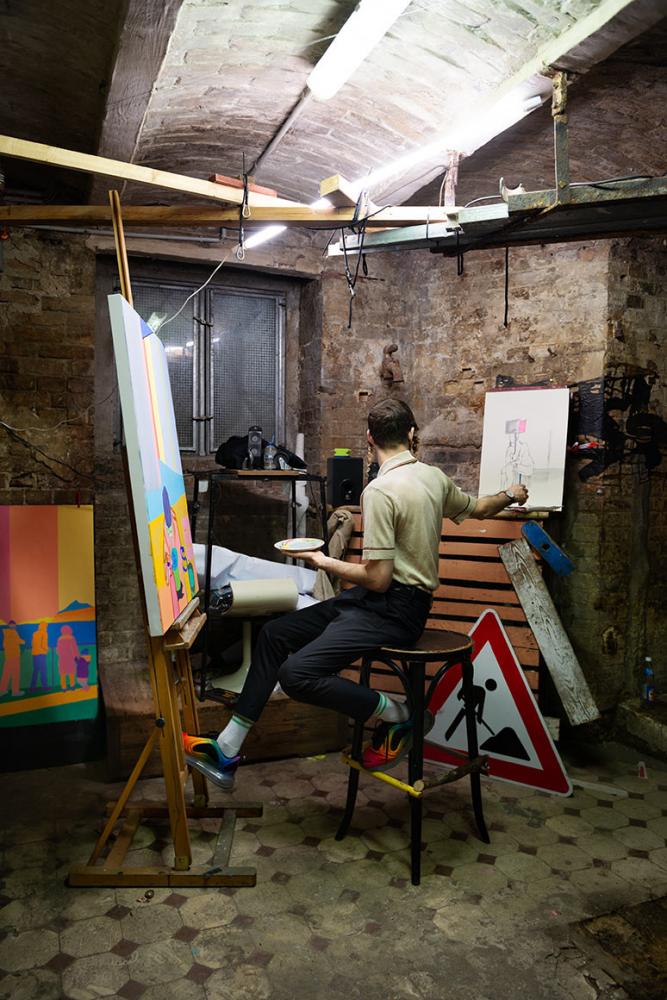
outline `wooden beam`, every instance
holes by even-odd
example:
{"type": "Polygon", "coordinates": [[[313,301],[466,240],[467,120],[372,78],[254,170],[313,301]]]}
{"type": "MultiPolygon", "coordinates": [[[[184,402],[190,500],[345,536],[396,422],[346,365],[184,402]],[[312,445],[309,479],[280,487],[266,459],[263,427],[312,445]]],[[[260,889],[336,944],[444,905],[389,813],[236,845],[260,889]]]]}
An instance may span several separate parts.
{"type": "MultiPolygon", "coordinates": [[[[215,173],[209,176],[209,181],[218,184],[225,184],[234,188],[243,190],[243,179],[221,174],[215,173]]],[[[277,191],[271,188],[266,187],[256,184],[249,176],[248,181],[248,189],[252,192],[268,195],[272,197],[277,197],[277,191]]]]}
{"type": "MultiPolygon", "coordinates": [[[[238,209],[193,205],[145,206],[123,205],[124,226],[215,227],[238,225],[238,209]]],[[[109,205],[72,206],[16,205],[0,205],[0,222],[4,225],[70,224],[84,225],[108,225],[111,221],[109,205]]],[[[253,207],[244,223],[247,228],[275,223],[291,227],[320,228],[334,228],[346,226],[354,221],[354,210],[350,208],[315,210],[307,206],[283,204],[279,207],[253,207]]],[[[367,223],[369,229],[446,223],[456,227],[458,209],[426,206],[397,206],[379,210],[367,223]]]]}
{"type": "Polygon", "coordinates": [[[526,540],[522,538],[499,545],[499,553],[515,589],[555,685],[568,718],[573,726],[591,722],[599,719],[600,715],[580,665],[538,568],[533,554],[526,540]]]}
{"type": "Polygon", "coordinates": [[[325,197],[330,201],[332,205],[338,208],[353,208],[357,205],[358,194],[349,181],[339,174],[335,174],[321,181],[320,186],[320,197],[325,197]]]}
{"type": "MultiPolygon", "coordinates": [[[[0,134],[0,155],[17,158],[113,178],[122,181],[131,181],[188,194],[216,201],[240,205],[244,197],[239,189],[179,174],[137,165],[121,161],[14,138],[0,134]]],[[[306,207],[285,199],[276,198],[251,192],[248,203],[253,207],[306,207]]]]}
{"type": "MultiPolygon", "coordinates": [[[[143,124],[156,81],[161,69],[183,0],[128,0],[115,54],[96,151],[98,156],[132,162],[136,156],[143,124]]],[[[93,177],[88,201],[94,204],[106,200],[109,184],[100,175],[93,177]]]]}

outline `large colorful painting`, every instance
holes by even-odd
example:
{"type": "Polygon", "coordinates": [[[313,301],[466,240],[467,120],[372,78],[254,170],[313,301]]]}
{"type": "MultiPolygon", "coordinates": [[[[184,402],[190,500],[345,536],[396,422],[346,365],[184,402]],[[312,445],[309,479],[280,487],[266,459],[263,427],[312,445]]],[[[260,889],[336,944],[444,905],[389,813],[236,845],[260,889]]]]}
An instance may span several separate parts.
{"type": "Polygon", "coordinates": [[[0,506],[0,727],[6,727],[95,718],[98,708],[93,537],[93,511],[91,506],[0,506]]]}
{"type": "Polygon", "coordinates": [[[530,493],[527,509],[562,509],[569,402],[569,390],[565,388],[536,387],[498,390],[486,392],[481,456],[479,496],[492,495],[515,484],[524,484],[530,493]]]}
{"type": "Polygon", "coordinates": [[[109,307],[133,503],[150,635],[156,636],[164,634],[198,591],[197,576],[190,532],[186,497],[165,350],[159,338],[120,294],[109,296],[109,307]]]}

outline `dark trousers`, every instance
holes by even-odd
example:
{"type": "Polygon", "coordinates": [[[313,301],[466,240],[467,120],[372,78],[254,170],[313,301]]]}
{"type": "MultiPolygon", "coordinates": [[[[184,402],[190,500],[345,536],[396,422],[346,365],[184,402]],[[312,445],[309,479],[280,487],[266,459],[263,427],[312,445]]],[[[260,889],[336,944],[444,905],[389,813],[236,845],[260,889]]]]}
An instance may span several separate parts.
{"type": "Polygon", "coordinates": [[[252,664],[234,711],[248,720],[257,721],[278,681],[285,693],[295,700],[333,709],[358,721],[365,721],[376,711],[379,694],[354,682],[338,676],[339,672],[361,656],[385,645],[408,648],[413,646],[422,633],[432,602],[431,595],[415,587],[393,582],[386,593],[376,593],[361,587],[354,587],[329,600],[269,622],[261,631],[253,651],[252,664]]]}

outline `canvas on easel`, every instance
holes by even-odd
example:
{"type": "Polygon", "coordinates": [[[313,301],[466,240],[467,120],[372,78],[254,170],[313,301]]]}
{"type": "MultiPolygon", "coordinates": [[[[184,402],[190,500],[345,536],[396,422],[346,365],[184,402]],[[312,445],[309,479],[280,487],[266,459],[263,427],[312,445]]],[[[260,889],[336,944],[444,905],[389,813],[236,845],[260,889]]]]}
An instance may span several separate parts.
{"type": "Polygon", "coordinates": [[[562,510],[569,401],[568,388],[534,387],[490,391],[486,393],[485,402],[480,471],[479,496],[492,495],[515,484],[524,484],[529,491],[529,501],[524,509],[551,510],[562,510]]]}
{"type": "Polygon", "coordinates": [[[163,636],[198,592],[197,574],[190,530],[184,482],[165,350],[160,339],[120,294],[109,296],[109,307],[124,428],[128,467],[150,636],[163,636]]]}
{"type": "Polygon", "coordinates": [[[159,339],[132,308],[132,295],[119,194],[109,192],[122,295],[111,296],[109,301],[126,445],[126,477],[137,568],[142,588],[142,603],[148,643],[148,670],[155,710],[154,725],[125,786],[114,805],[109,804],[109,817],[86,864],[71,866],[67,884],[78,886],[252,886],[257,882],[255,869],[229,866],[236,815],[261,816],[262,805],[210,807],[205,777],[195,770],[192,774],[195,801],[189,806],[184,796],[188,775],[182,743],[182,732],[199,733],[189,651],[207,620],[198,608],[197,579],[187,513],[187,506],[165,352],[159,339]],[[174,848],[174,865],[128,865],[126,858],[142,820],[149,818],[168,819],[174,848]],[[167,803],[157,806],[150,802],[129,803],[150,754],[159,746],[167,803]],[[190,818],[218,818],[222,820],[209,865],[193,865],[188,823],[190,818]]]}

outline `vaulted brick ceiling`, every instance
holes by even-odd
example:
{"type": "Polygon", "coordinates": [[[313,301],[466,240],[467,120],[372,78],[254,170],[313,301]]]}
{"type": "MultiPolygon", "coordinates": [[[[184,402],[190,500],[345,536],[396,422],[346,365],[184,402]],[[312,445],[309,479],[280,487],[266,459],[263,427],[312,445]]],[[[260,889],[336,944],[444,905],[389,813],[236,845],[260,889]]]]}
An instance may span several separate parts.
{"type": "MultiPolygon", "coordinates": [[[[309,71],[354,8],[356,0],[129,0],[128,6],[118,0],[5,0],[0,15],[8,41],[2,56],[2,89],[9,99],[0,105],[0,132],[202,177],[217,172],[240,174],[244,152],[248,165],[261,153],[301,94],[309,71]],[[141,35],[142,17],[149,29],[141,35]]],[[[322,178],[335,172],[353,178],[444,133],[456,117],[513,74],[541,46],[599,6],[591,0],[415,0],[341,91],[328,103],[312,101],[258,174],[258,180],[297,200],[313,201],[322,178]]],[[[4,164],[10,188],[41,187],[50,199],[68,200],[88,193],[85,178],[7,160],[4,164]]],[[[401,201],[442,171],[441,164],[432,160],[414,168],[396,197],[401,201]]],[[[633,126],[618,110],[626,92],[610,105],[606,98],[597,105],[595,118],[633,126]]],[[[152,202],[171,200],[166,192],[136,187],[125,191],[125,200],[152,202]]],[[[544,111],[517,128],[519,137],[546,126],[544,111]]],[[[550,152],[534,172],[542,178],[550,152]]],[[[646,169],[637,153],[635,169],[646,169]]],[[[643,108],[643,115],[657,114],[655,108],[643,108]]],[[[614,82],[606,77],[610,99],[614,82]]]]}

